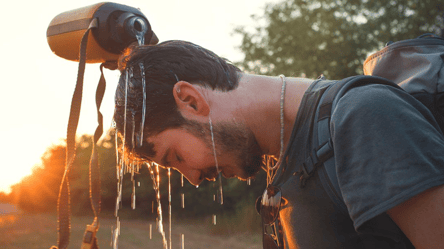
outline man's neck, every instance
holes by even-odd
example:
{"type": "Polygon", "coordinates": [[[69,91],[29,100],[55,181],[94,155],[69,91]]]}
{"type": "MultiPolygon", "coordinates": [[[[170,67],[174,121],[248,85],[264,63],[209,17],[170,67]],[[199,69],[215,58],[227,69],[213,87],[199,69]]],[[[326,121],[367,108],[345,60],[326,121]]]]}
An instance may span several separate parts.
{"type": "MultiPolygon", "coordinates": [[[[256,138],[258,143],[264,154],[273,155],[278,158],[280,150],[280,135],[281,131],[280,120],[280,107],[282,84],[282,79],[279,77],[274,77],[244,74],[241,76],[238,89],[232,91],[232,96],[236,104],[233,108],[234,118],[242,120],[253,133],[256,138]]],[[[302,98],[305,92],[314,80],[303,78],[285,78],[286,82],[286,89],[284,97],[284,149],[290,138],[291,133],[302,98]]]]}

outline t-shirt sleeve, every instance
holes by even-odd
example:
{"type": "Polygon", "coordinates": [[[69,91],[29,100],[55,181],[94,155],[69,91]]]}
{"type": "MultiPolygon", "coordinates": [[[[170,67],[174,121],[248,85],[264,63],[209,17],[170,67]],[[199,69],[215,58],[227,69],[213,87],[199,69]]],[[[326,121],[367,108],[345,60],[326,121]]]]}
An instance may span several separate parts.
{"type": "Polygon", "coordinates": [[[341,98],[332,114],[331,128],[339,185],[345,202],[356,229],[369,220],[381,214],[416,195],[432,187],[444,184],[444,137],[429,111],[417,101],[407,93],[393,87],[380,85],[369,85],[355,88],[349,91],[341,98]]]}

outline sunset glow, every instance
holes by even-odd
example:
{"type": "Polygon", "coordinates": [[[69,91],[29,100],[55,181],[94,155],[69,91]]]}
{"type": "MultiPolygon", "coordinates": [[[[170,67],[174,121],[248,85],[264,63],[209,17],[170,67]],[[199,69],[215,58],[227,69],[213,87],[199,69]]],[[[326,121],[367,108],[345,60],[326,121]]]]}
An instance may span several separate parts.
{"type": "MultiPolygon", "coordinates": [[[[65,60],[53,54],[47,43],[46,36],[47,27],[54,17],[63,12],[91,5],[102,1],[81,0],[77,1],[66,1],[45,0],[26,2],[26,9],[21,2],[13,1],[8,3],[8,8],[20,10],[20,15],[27,18],[17,18],[15,11],[7,11],[1,16],[2,32],[6,34],[0,42],[3,52],[2,68],[3,72],[2,97],[0,101],[2,108],[2,119],[1,130],[4,134],[1,146],[2,171],[0,175],[0,192],[10,192],[9,187],[18,182],[25,176],[31,174],[33,167],[40,165],[40,158],[48,147],[58,143],[66,137],[66,129],[70,105],[77,75],[78,63],[65,60]]],[[[242,54],[235,48],[241,44],[241,38],[231,35],[238,25],[256,25],[249,15],[263,12],[264,4],[278,0],[247,0],[239,1],[231,0],[220,2],[198,0],[184,1],[177,0],[153,1],[128,0],[121,3],[141,10],[147,17],[160,42],[175,39],[191,41],[212,50],[216,53],[233,61],[242,60],[242,54]]],[[[81,115],[77,134],[92,134],[97,124],[97,119],[94,100],[95,91],[100,75],[99,64],[91,64],[86,67],[81,115]]],[[[107,86],[101,110],[104,116],[105,131],[110,127],[114,105],[113,100],[114,90],[117,83],[118,72],[106,70],[107,86]]]]}
{"type": "Polygon", "coordinates": [[[2,158],[2,174],[0,174],[0,192],[10,193],[10,186],[20,181],[24,177],[32,173],[32,168],[40,165],[40,159],[46,149],[49,145],[44,135],[49,134],[49,130],[45,130],[41,126],[37,125],[39,132],[33,132],[35,131],[17,129],[15,130],[11,130],[12,134],[20,134],[21,139],[12,139],[7,143],[1,145],[1,151],[8,151],[7,156],[2,158]]]}

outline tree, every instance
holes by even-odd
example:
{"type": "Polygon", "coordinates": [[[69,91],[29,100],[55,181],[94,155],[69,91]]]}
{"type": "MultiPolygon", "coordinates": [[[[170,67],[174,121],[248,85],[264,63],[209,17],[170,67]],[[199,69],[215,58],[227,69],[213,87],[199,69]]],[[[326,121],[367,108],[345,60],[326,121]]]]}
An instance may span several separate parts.
{"type": "Polygon", "coordinates": [[[441,35],[444,27],[444,2],[440,0],[395,0],[382,1],[360,0],[286,0],[274,5],[267,5],[264,15],[260,17],[253,17],[260,23],[265,21],[265,25],[257,27],[255,31],[249,31],[244,27],[238,28],[234,31],[242,36],[242,43],[239,48],[245,55],[245,60],[237,64],[246,71],[262,74],[276,75],[282,73],[289,76],[304,76],[315,78],[322,73],[331,79],[339,79],[362,73],[362,64],[368,54],[376,51],[383,47],[386,42],[414,38],[424,33],[431,32],[441,35]]]}

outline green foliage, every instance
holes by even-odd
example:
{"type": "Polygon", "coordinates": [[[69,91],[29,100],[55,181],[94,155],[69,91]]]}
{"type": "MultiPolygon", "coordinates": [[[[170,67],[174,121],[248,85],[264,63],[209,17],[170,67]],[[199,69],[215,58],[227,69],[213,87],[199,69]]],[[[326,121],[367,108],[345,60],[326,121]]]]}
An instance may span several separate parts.
{"type": "Polygon", "coordinates": [[[394,1],[348,0],[285,0],[278,4],[266,6],[263,17],[254,17],[258,23],[264,23],[254,31],[250,31],[243,27],[237,28],[235,32],[241,35],[243,39],[239,49],[245,54],[245,60],[237,64],[248,72],[272,75],[283,74],[297,77],[304,76],[315,78],[322,73],[331,79],[338,79],[362,73],[362,64],[368,54],[382,48],[386,42],[414,38],[424,33],[431,32],[441,35],[444,24],[444,2],[440,0],[425,0],[421,1],[405,0],[394,1]]]}

